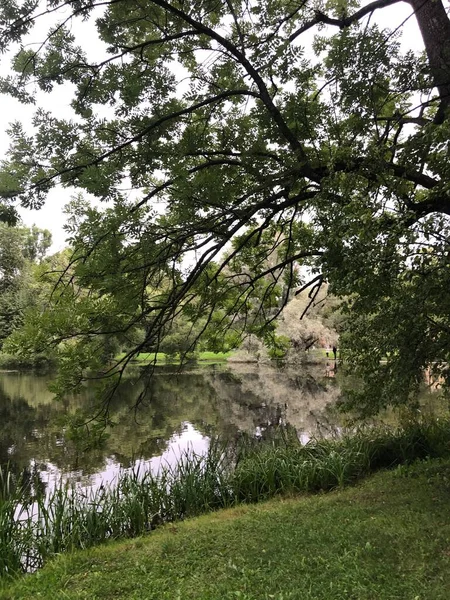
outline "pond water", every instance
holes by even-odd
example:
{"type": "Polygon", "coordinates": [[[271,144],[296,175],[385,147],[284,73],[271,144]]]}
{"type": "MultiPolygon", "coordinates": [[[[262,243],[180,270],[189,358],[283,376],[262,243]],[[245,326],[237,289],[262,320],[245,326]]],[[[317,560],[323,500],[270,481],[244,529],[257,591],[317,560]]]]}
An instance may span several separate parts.
{"type": "Polygon", "coordinates": [[[93,392],[87,387],[81,395],[56,402],[48,388],[50,377],[11,372],[0,373],[0,464],[8,463],[11,470],[18,473],[24,470],[37,475],[44,489],[64,479],[95,487],[102,482],[114,480],[120,470],[134,467],[157,470],[161,462],[174,463],[182,452],[189,449],[199,453],[206,451],[211,435],[231,440],[244,433],[263,438],[275,425],[292,424],[303,442],[311,436],[340,428],[340,417],[332,408],[340,394],[340,383],[325,365],[294,369],[279,369],[248,364],[202,365],[179,373],[176,366],[158,367],[149,382],[137,377],[129,379],[122,384],[110,406],[111,427],[100,431],[86,421],[86,415],[92,414],[93,392]],[[136,408],[136,400],[147,383],[149,388],[144,400],[136,408]]]}

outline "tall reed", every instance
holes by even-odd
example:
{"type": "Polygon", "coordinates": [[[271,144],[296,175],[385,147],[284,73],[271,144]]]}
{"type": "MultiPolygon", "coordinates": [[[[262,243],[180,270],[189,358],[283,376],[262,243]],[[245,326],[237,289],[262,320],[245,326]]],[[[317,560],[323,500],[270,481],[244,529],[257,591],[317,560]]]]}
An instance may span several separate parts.
{"type": "Polygon", "coordinates": [[[93,491],[62,483],[46,495],[38,492],[31,479],[15,477],[7,467],[0,469],[0,577],[38,569],[51,555],[79,548],[87,548],[107,540],[141,535],[166,522],[171,522],[239,503],[257,502],[275,495],[328,490],[346,485],[377,469],[389,467],[429,456],[444,456],[450,454],[450,421],[432,421],[410,424],[402,429],[365,429],[351,436],[333,440],[321,439],[301,445],[294,431],[283,427],[271,440],[258,441],[244,436],[236,443],[230,445],[213,440],[205,456],[186,451],[175,466],[165,465],[156,473],[137,469],[122,472],[112,485],[103,485],[93,491]]]}

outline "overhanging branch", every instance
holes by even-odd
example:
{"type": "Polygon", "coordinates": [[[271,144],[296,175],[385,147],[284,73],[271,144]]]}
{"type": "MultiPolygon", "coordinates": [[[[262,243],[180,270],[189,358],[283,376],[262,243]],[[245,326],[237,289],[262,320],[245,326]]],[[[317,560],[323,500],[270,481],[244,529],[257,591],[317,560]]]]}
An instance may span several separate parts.
{"type": "Polygon", "coordinates": [[[338,27],[341,29],[348,27],[355,22],[378,9],[384,8],[391,5],[404,1],[405,0],[376,0],[351,15],[338,19],[330,17],[318,10],[315,14],[314,18],[304,24],[290,35],[288,39],[291,43],[293,41],[302,34],[316,25],[321,23],[338,27]]]}

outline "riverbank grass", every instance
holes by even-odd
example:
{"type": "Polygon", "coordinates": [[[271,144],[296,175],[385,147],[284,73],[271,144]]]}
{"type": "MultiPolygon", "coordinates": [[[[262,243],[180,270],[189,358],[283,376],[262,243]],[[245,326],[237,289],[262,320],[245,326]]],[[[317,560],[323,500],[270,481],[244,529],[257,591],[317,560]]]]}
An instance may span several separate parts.
{"type": "Polygon", "coordinates": [[[351,599],[402,600],[447,600],[450,595],[450,460],[435,459],[423,461],[376,474],[357,486],[322,495],[277,499],[254,505],[243,505],[179,523],[167,525],[142,538],[107,544],[97,548],[60,556],[36,574],[22,578],[0,592],[0,598],[11,600],[60,599],[118,600],[224,600],[345,600],[351,599]]]}
{"type": "Polygon", "coordinates": [[[411,463],[418,459],[448,457],[450,452],[450,423],[444,419],[411,424],[403,429],[370,430],[336,440],[317,440],[301,446],[294,430],[281,427],[273,438],[259,441],[243,437],[234,446],[212,441],[205,456],[186,451],[175,466],[163,465],[158,472],[123,471],[112,485],[104,485],[90,492],[74,485],[61,484],[46,494],[40,494],[29,477],[18,477],[6,469],[0,471],[0,577],[7,578],[37,569],[57,554],[88,548],[117,539],[137,537],[164,523],[175,523],[188,518],[242,504],[257,503],[274,497],[334,490],[352,484],[377,470],[411,463]]]}
{"type": "MultiPolygon", "coordinates": [[[[160,352],[157,353],[138,353],[133,359],[132,363],[138,363],[143,365],[148,364],[166,364],[171,363],[180,364],[180,358],[170,358],[167,354],[160,352]]],[[[229,357],[232,356],[233,352],[218,352],[218,353],[207,351],[197,353],[195,360],[197,362],[213,363],[216,362],[226,362],[229,357]]],[[[120,353],[117,358],[119,359],[123,358],[126,354],[120,353]]]]}

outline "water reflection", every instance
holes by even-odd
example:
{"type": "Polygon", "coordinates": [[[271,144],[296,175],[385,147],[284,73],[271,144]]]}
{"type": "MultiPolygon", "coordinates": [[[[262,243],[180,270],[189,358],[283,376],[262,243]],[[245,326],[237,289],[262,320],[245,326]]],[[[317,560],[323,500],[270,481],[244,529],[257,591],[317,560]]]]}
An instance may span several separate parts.
{"type": "Polygon", "coordinates": [[[62,478],[69,478],[81,485],[100,485],[101,481],[112,481],[121,469],[136,467],[157,470],[161,462],[175,463],[182,451],[190,448],[197,452],[205,452],[211,434],[234,440],[243,431],[263,438],[275,425],[288,424],[294,427],[304,442],[312,435],[326,432],[339,425],[339,418],[332,408],[340,394],[339,379],[329,375],[323,365],[307,370],[277,369],[246,364],[235,364],[227,366],[199,367],[183,373],[177,372],[176,367],[159,367],[148,385],[148,392],[139,406],[134,406],[146,383],[143,379],[131,378],[124,382],[110,407],[111,426],[103,430],[86,421],[86,416],[93,413],[94,393],[88,386],[80,396],[66,398],[60,402],[55,401],[48,389],[49,378],[28,374],[0,373],[0,464],[9,463],[11,471],[18,473],[26,469],[29,475],[38,474],[42,486],[48,486],[62,478]]]}

